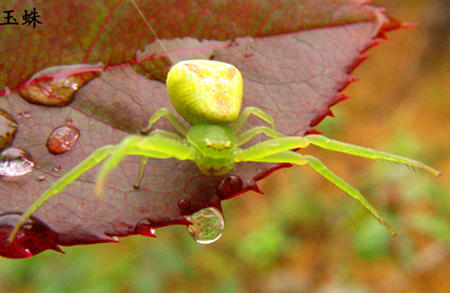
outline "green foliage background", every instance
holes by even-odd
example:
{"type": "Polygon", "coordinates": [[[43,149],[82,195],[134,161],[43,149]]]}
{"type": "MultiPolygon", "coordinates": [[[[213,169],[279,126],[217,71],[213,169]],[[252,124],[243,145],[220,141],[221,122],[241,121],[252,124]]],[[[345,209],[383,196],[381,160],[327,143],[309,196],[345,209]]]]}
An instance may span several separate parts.
{"type": "Polygon", "coordinates": [[[390,222],[399,235],[395,239],[355,201],[307,167],[286,169],[275,173],[259,184],[265,195],[249,193],[225,202],[226,230],[221,239],[213,244],[204,246],[194,242],[181,226],[156,230],[157,239],[136,236],[120,239],[120,243],[62,248],[68,254],[62,255],[48,251],[30,259],[14,260],[0,258],[0,292],[300,292],[446,292],[450,286],[450,203],[449,199],[450,149],[450,33],[450,2],[446,0],[388,1],[373,1],[374,5],[387,7],[390,15],[419,25],[417,29],[396,31],[389,34],[390,41],[367,52],[370,58],[353,73],[361,80],[344,91],[352,98],[332,108],[337,118],[328,118],[317,128],[331,138],[415,158],[433,166],[445,174],[439,180],[422,171],[415,172],[403,166],[351,157],[312,148],[304,151],[320,158],[333,170],[363,193],[390,222]]]}

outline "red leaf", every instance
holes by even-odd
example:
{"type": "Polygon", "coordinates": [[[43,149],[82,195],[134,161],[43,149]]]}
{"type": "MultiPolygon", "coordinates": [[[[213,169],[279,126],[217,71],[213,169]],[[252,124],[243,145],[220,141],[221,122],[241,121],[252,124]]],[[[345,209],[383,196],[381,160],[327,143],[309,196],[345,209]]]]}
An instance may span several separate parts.
{"type": "MultiPolygon", "coordinates": [[[[164,79],[172,61],[194,58],[212,59],[231,63],[238,67],[244,78],[244,107],[257,106],[274,117],[279,131],[288,135],[302,135],[315,132],[314,127],[327,115],[332,115],[330,107],[345,98],[340,92],[353,80],[348,74],[365,58],[360,54],[375,44],[374,38],[388,30],[400,27],[401,23],[387,17],[376,8],[362,4],[358,1],[277,1],[231,1],[209,2],[204,7],[196,1],[150,1],[138,3],[145,17],[170,51],[167,55],[158,43],[150,45],[155,39],[133,6],[127,1],[118,3],[83,1],[67,2],[22,3],[16,7],[2,7],[3,11],[14,9],[17,14],[36,7],[44,24],[35,27],[4,25],[0,27],[1,52],[3,57],[1,83],[15,89],[34,73],[49,66],[101,62],[108,66],[103,74],[78,90],[73,103],[66,107],[52,108],[29,104],[14,93],[0,99],[0,108],[12,114],[29,110],[32,117],[19,119],[19,130],[12,146],[27,148],[36,164],[34,171],[26,176],[0,179],[0,213],[23,212],[62,175],[99,147],[109,144],[116,144],[129,134],[137,134],[154,112],[161,107],[171,108],[163,82],[147,79],[137,73],[135,69],[157,79],[164,79]],[[70,117],[81,136],[71,151],[57,156],[50,154],[45,147],[47,136],[70,117]],[[47,176],[43,182],[35,180],[42,175],[47,176]],[[55,166],[61,166],[61,171],[54,171],[55,166]]],[[[98,168],[93,168],[41,206],[33,215],[58,235],[58,240],[38,249],[28,249],[34,254],[57,245],[72,245],[116,241],[113,237],[140,234],[152,235],[142,230],[176,224],[190,224],[182,217],[209,206],[220,208],[220,202],[251,189],[258,190],[255,181],[286,165],[249,163],[239,164],[225,177],[209,178],[201,174],[193,162],[150,159],[140,189],[134,190],[132,186],[138,170],[139,158],[128,156],[108,178],[104,198],[96,199],[92,192],[98,168]]],[[[26,248],[0,243],[4,256],[24,255],[17,251],[26,248]]],[[[155,123],[155,128],[176,131],[163,119],[155,123]]],[[[252,117],[244,127],[248,128],[264,123],[252,117]]],[[[8,220],[1,228],[6,236],[11,224],[8,220]]],[[[266,138],[262,135],[243,146],[251,145],[266,138]]]]}

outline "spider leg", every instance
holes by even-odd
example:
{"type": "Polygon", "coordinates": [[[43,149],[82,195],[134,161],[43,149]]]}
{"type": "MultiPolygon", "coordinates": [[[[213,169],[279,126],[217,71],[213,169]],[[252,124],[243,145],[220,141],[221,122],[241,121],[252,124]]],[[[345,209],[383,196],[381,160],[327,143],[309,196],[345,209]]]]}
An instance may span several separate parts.
{"type": "MultiPolygon", "coordinates": [[[[150,136],[155,137],[163,137],[180,141],[184,141],[182,137],[174,133],[167,131],[159,129],[156,129],[150,133],[150,136]]],[[[142,156],[140,162],[139,169],[137,177],[133,186],[134,189],[138,189],[140,183],[143,177],[145,169],[145,166],[148,161],[149,157],[145,156],[142,156]]]]}
{"type": "MultiPolygon", "coordinates": [[[[100,197],[103,192],[103,188],[104,182],[107,176],[122,160],[127,155],[139,155],[143,156],[163,159],[164,158],[176,158],[180,160],[195,160],[195,150],[187,146],[181,141],[167,137],[156,137],[151,135],[146,137],[138,136],[130,136],[126,138],[119,144],[115,146],[114,150],[108,158],[104,162],[97,176],[95,190],[95,194],[100,197]]],[[[141,164],[146,163],[146,159],[141,159],[141,164]]]]}
{"type": "Polygon", "coordinates": [[[150,117],[148,124],[145,128],[142,129],[141,133],[146,133],[151,130],[153,124],[164,116],[169,122],[178,132],[184,136],[186,136],[188,130],[177,118],[168,108],[164,107],[159,109],[150,117]]]}
{"type": "Polygon", "coordinates": [[[273,130],[275,131],[276,129],[273,117],[272,117],[266,113],[259,109],[255,107],[246,107],[242,112],[237,119],[230,127],[231,131],[236,135],[242,127],[247,119],[248,119],[249,115],[252,114],[258,117],[271,125],[273,130]]]}
{"type": "Polygon", "coordinates": [[[285,151],[279,153],[251,160],[253,161],[260,162],[287,163],[302,165],[308,164],[315,170],[339,188],[360,202],[378,221],[388,229],[392,236],[396,236],[397,235],[386,220],[378,214],[376,210],[359,191],[350,185],[330,170],[318,159],[312,156],[304,155],[290,151],[285,151]]]}
{"type": "Polygon", "coordinates": [[[96,150],[87,158],[63,176],[41,195],[41,197],[32,204],[25,213],[23,213],[21,217],[18,222],[17,222],[8,239],[9,244],[13,241],[16,234],[20,228],[25,222],[36,210],[39,207],[53,195],[58,193],[63,190],[65,186],[69,184],[81,175],[103,160],[107,156],[114,150],[114,145],[109,145],[100,148],[96,150]]]}
{"type": "Polygon", "coordinates": [[[129,136],[116,146],[110,145],[102,147],[96,150],[87,158],[63,176],[50,187],[21,217],[13,229],[8,239],[9,244],[13,241],[19,229],[36,209],[46,201],[53,195],[59,193],[66,186],[97,164],[103,160],[109,155],[102,166],[97,177],[95,190],[97,195],[102,194],[104,181],[113,168],[115,168],[126,155],[138,155],[157,158],[169,158],[174,157],[181,160],[195,160],[195,151],[187,146],[179,140],[166,137],[156,137],[150,136],[146,137],[138,136],[129,136]]]}
{"type": "Polygon", "coordinates": [[[244,150],[240,149],[237,152],[234,158],[235,162],[250,161],[254,161],[260,158],[266,157],[272,155],[285,151],[300,148],[305,148],[311,143],[303,137],[282,137],[280,138],[276,138],[258,143],[244,150]]]}
{"type": "Polygon", "coordinates": [[[371,159],[380,159],[400,163],[421,169],[423,169],[431,173],[436,176],[440,177],[442,173],[420,162],[410,159],[396,155],[391,154],[384,152],[378,151],[371,149],[336,141],[320,135],[309,135],[304,138],[311,143],[322,148],[353,155],[357,156],[364,157],[371,159]]]}
{"type": "Polygon", "coordinates": [[[159,129],[154,129],[149,135],[149,136],[156,137],[161,137],[168,138],[180,141],[183,141],[183,137],[182,137],[179,135],[172,132],[167,131],[159,129]]]}
{"type": "Polygon", "coordinates": [[[380,159],[400,163],[428,171],[429,172],[436,176],[441,176],[440,172],[420,162],[411,159],[375,150],[332,140],[320,135],[309,135],[304,137],[283,137],[261,142],[237,153],[235,157],[235,162],[246,161],[252,161],[253,159],[268,156],[283,151],[306,147],[310,144],[313,144],[322,148],[353,155],[373,159],[380,159]]]}
{"type": "MultiPolygon", "coordinates": [[[[186,136],[188,130],[177,118],[168,108],[164,107],[157,110],[150,118],[147,126],[141,130],[142,134],[148,133],[151,129],[154,123],[160,119],[164,116],[169,122],[178,132],[184,136],[186,136]]],[[[144,173],[145,166],[149,158],[142,157],[141,160],[137,177],[133,186],[136,190],[138,188],[141,181],[143,177],[144,173]]],[[[150,135],[156,136],[182,140],[182,138],[174,133],[158,129],[152,131],[150,135]]]]}
{"type": "Polygon", "coordinates": [[[237,146],[242,146],[240,145],[244,144],[250,140],[255,136],[261,133],[263,133],[267,136],[273,138],[280,138],[286,136],[281,133],[277,132],[272,129],[265,126],[258,126],[247,130],[240,134],[236,136],[237,144],[237,146]]]}

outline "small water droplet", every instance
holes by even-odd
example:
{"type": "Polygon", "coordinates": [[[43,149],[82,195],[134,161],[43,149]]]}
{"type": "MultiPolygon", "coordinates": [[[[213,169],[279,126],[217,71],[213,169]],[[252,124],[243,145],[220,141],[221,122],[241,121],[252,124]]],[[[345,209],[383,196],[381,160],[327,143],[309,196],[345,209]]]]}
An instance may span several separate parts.
{"type": "Polygon", "coordinates": [[[27,119],[31,117],[31,113],[30,110],[26,110],[22,112],[23,117],[27,119]]]}
{"type": "Polygon", "coordinates": [[[17,132],[18,128],[18,122],[7,112],[1,109],[0,110],[0,151],[1,151],[11,146],[17,132]]]}
{"type": "Polygon", "coordinates": [[[56,107],[63,107],[68,105],[74,100],[74,95],[79,88],[94,78],[100,75],[100,73],[103,69],[104,65],[100,63],[95,65],[84,64],[80,64],[61,66],[56,66],[44,69],[34,75],[19,89],[19,93],[22,98],[28,102],[34,104],[56,107]]]}
{"type": "Polygon", "coordinates": [[[222,214],[219,210],[215,208],[210,207],[201,210],[187,217],[187,220],[193,224],[188,226],[187,225],[187,230],[191,235],[195,241],[201,244],[209,244],[214,242],[220,238],[223,232],[224,228],[224,219],[222,214]]]}
{"type": "Polygon", "coordinates": [[[144,219],[145,220],[141,220],[135,227],[135,232],[136,234],[140,234],[146,236],[152,237],[156,237],[155,234],[155,229],[151,226],[153,226],[152,222],[150,220],[144,219]]]}
{"type": "Polygon", "coordinates": [[[48,249],[54,250],[58,252],[64,253],[57,244],[58,244],[58,235],[53,231],[43,222],[36,218],[28,219],[25,223],[19,230],[13,242],[8,244],[7,239],[16,224],[20,218],[20,214],[4,214],[0,216],[0,255],[9,258],[27,258],[37,254],[48,249]]]}
{"type": "Polygon", "coordinates": [[[112,240],[116,242],[119,242],[119,238],[116,236],[112,236],[112,240]]]}
{"type": "Polygon", "coordinates": [[[64,125],[58,127],[54,129],[47,139],[46,146],[48,150],[51,154],[56,155],[63,154],[70,150],[78,139],[80,134],[78,129],[72,125],[64,125]]]}
{"type": "Polygon", "coordinates": [[[181,198],[178,202],[178,207],[181,209],[185,209],[189,208],[191,204],[189,198],[183,197],[185,198],[181,198]]]}
{"type": "Polygon", "coordinates": [[[15,147],[11,147],[2,151],[0,155],[0,176],[21,176],[31,172],[34,167],[34,162],[32,161],[31,154],[27,151],[21,148],[15,147]]]}
{"type": "Polygon", "coordinates": [[[246,47],[245,45],[245,49],[244,56],[246,58],[248,58],[254,55],[253,51],[252,53],[253,49],[251,46],[247,45],[246,47]]]}
{"type": "Polygon", "coordinates": [[[59,166],[55,166],[53,169],[53,171],[58,172],[61,170],[61,166],[57,165],[59,166]]]}
{"type": "Polygon", "coordinates": [[[67,117],[65,121],[66,125],[72,125],[73,123],[73,122],[72,118],[68,117],[68,119],[67,117]]]}
{"type": "Polygon", "coordinates": [[[222,181],[219,185],[217,189],[217,195],[222,199],[227,199],[235,196],[240,192],[242,191],[243,183],[241,177],[237,176],[229,175],[231,176],[228,176],[224,179],[222,181]]]}
{"type": "Polygon", "coordinates": [[[41,175],[37,177],[36,180],[36,181],[41,182],[45,180],[46,179],[46,175],[41,175]]]}

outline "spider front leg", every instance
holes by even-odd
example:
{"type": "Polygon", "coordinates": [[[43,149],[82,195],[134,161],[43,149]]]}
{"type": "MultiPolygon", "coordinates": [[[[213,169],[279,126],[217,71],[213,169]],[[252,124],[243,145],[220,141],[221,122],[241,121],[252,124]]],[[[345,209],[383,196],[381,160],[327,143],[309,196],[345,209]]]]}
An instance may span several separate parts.
{"type": "MultiPolygon", "coordinates": [[[[182,141],[166,136],[157,136],[151,135],[147,137],[135,136],[128,137],[115,147],[114,151],[103,164],[97,178],[95,190],[96,195],[99,196],[103,193],[103,188],[104,182],[107,176],[122,160],[125,155],[140,155],[146,157],[150,157],[162,159],[167,158],[175,158],[181,160],[195,160],[195,151],[186,145],[182,141]]],[[[143,162],[141,158],[141,167],[143,162]]]]}
{"type": "Polygon", "coordinates": [[[378,159],[390,161],[400,163],[421,169],[423,169],[429,172],[438,177],[441,176],[441,172],[438,171],[420,162],[400,156],[388,153],[354,145],[333,140],[330,139],[321,135],[310,135],[305,137],[310,143],[325,149],[333,150],[333,151],[345,153],[357,156],[364,157],[371,159],[378,159]]]}
{"type": "Polygon", "coordinates": [[[87,158],[63,176],[41,195],[41,197],[32,204],[25,213],[23,213],[21,217],[18,222],[17,222],[8,239],[9,244],[13,241],[16,234],[20,228],[30,216],[32,214],[45,202],[52,196],[62,191],[65,187],[84,173],[100,162],[114,150],[114,145],[109,145],[100,148],[96,150],[87,158]]]}
{"type": "Polygon", "coordinates": [[[165,137],[155,137],[129,136],[116,146],[110,145],[102,147],[96,150],[87,158],[63,176],[57,181],[37,200],[33,204],[21,217],[13,229],[8,239],[9,244],[13,241],[19,229],[32,214],[44,203],[52,196],[60,192],[69,184],[110,155],[101,167],[96,180],[95,192],[97,196],[103,194],[103,185],[107,176],[122,160],[125,155],[138,155],[157,158],[169,158],[173,157],[182,160],[195,160],[195,151],[176,139],[165,137]]]}
{"type": "Polygon", "coordinates": [[[399,156],[353,145],[329,139],[320,135],[311,135],[304,137],[291,137],[277,138],[259,143],[245,150],[240,150],[235,157],[235,162],[242,162],[246,161],[261,162],[288,163],[300,165],[309,164],[318,172],[338,187],[356,199],[384,225],[385,225],[394,237],[396,234],[388,224],[359,192],[331,171],[318,159],[310,156],[303,156],[297,153],[288,150],[306,147],[311,144],[327,149],[373,159],[381,159],[400,163],[423,169],[437,176],[441,176],[441,173],[430,167],[420,162],[399,156]]]}

